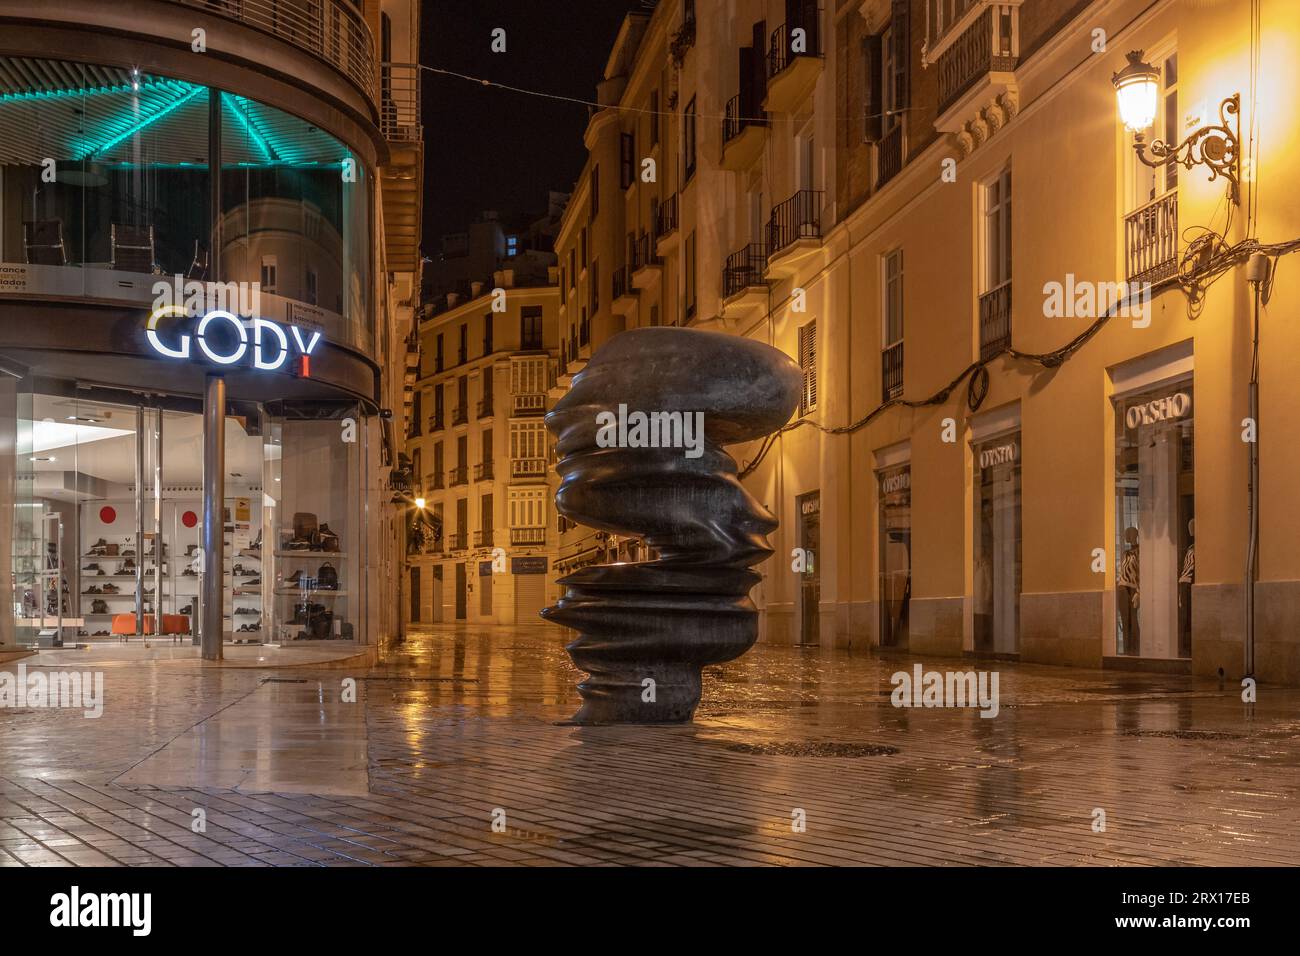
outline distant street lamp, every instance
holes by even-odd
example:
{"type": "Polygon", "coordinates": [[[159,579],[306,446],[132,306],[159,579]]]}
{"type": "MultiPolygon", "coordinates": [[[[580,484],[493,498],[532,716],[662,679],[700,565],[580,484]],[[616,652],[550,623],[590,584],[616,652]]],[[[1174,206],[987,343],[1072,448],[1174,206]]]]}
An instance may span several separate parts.
{"type": "Polygon", "coordinates": [[[1156,139],[1147,146],[1144,132],[1151,127],[1157,113],[1159,69],[1143,60],[1144,51],[1137,50],[1127,53],[1128,64],[1113,76],[1121,119],[1134,136],[1134,149],[1140,161],[1154,169],[1178,163],[1190,170],[1195,164],[1209,167],[1211,181],[1221,175],[1229,181],[1231,201],[1238,204],[1240,173],[1239,124],[1240,96],[1236,93],[1220,102],[1220,124],[1202,126],[1175,146],[1156,139]]]}

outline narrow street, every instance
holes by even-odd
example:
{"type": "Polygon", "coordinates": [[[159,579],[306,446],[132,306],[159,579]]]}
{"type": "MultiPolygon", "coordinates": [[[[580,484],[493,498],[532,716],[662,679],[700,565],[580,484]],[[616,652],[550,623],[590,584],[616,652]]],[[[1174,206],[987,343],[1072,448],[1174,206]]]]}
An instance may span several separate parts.
{"type": "Polygon", "coordinates": [[[577,708],[576,673],[554,628],[538,626],[492,631],[438,625],[421,629],[370,667],[215,667],[192,660],[112,661],[113,648],[61,652],[67,667],[104,672],[104,716],[87,720],[77,710],[0,708],[0,865],[524,865],[1127,864],[1275,865],[1293,863],[1300,849],[1300,691],[1261,686],[1257,705],[1242,704],[1239,687],[1189,678],[996,663],[1001,694],[999,714],[986,720],[974,709],[899,709],[890,705],[890,675],[922,662],[927,669],[966,670],[977,665],[761,645],[733,663],[706,671],[704,701],[692,726],[573,727],[563,723],[577,708]],[[356,679],[357,703],[342,700],[347,678],[356,679]],[[1095,810],[1105,813],[1105,832],[1094,832],[1095,810]]]}

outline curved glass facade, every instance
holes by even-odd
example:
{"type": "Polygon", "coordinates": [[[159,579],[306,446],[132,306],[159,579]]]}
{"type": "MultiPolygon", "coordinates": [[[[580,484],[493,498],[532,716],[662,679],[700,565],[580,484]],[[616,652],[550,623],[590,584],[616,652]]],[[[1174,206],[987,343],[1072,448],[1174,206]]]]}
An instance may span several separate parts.
{"type": "Polygon", "coordinates": [[[370,354],[374,343],[370,289],[372,245],[370,172],[353,151],[328,133],[291,114],[247,98],[179,80],[113,67],[9,56],[0,57],[0,293],[149,305],[157,297],[156,284],[165,280],[241,283],[246,302],[255,283],[263,316],[318,328],[327,340],[370,354]]]}

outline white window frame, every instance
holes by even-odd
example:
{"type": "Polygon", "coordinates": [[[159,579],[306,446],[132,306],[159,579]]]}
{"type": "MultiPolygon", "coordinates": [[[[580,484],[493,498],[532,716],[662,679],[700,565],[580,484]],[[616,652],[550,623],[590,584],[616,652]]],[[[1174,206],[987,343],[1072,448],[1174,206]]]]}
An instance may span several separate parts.
{"type": "Polygon", "coordinates": [[[1011,280],[1013,263],[1012,248],[1012,168],[1010,162],[997,173],[980,184],[980,295],[996,290],[1011,280]],[[999,235],[1000,241],[995,251],[993,241],[995,235],[999,235]]]}
{"type": "Polygon", "coordinates": [[[905,337],[905,305],[903,291],[904,263],[903,251],[901,247],[889,251],[881,256],[881,353],[904,341],[905,337]],[[898,321],[898,336],[891,338],[890,333],[891,303],[891,291],[897,287],[898,321]],[[897,263],[897,274],[891,277],[890,268],[892,261],[897,263]]]}

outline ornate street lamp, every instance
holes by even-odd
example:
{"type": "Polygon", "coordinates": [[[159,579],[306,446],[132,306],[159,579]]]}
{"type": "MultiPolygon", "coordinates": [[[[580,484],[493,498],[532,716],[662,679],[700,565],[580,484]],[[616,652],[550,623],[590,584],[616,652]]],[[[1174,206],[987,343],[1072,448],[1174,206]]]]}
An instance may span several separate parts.
{"type": "Polygon", "coordinates": [[[1177,163],[1190,170],[1194,165],[1207,165],[1212,180],[1221,176],[1229,181],[1230,197],[1234,203],[1239,203],[1240,160],[1239,137],[1239,94],[1234,94],[1220,102],[1220,124],[1202,126],[1175,146],[1156,139],[1147,146],[1144,132],[1152,126],[1157,110],[1159,69],[1143,60],[1144,51],[1138,50],[1127,53],[1128,64],[1113,76],[1121,119],[1134,136],[1134,148],[1139,160],[1150,167],[1157,168],[1177,163]]]}

